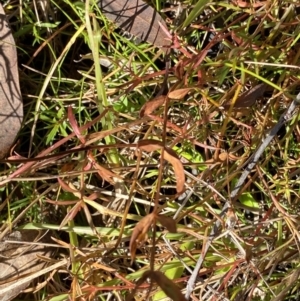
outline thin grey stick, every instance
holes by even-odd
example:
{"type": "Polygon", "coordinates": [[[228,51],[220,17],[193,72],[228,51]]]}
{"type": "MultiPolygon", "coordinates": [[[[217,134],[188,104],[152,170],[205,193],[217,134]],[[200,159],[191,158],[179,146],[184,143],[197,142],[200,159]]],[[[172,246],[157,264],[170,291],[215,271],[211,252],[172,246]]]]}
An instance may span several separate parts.
{"type": "MultiPolygon", "coordinates": [[[[300,105],[300,92],[292,102],[288,108],[280,117],[277,123],[267,134],[265,138],[261,143],[254,153],[249,159],[246,167],[237,183],[232,191],[230,195],[230,199],[234,199],[238,194],[241,188],[252,169],[254,168],[264,151],[268,146],[272,140],[276,135],[281,127],[292,117],[297,105],[300,105]]],[[[198,260],[194,270],[187,284],[185,298],[188,300],[193,290],[193,287],[195,283],[200,269],[207,252],[213,240],[218,234],[221,223],[218,219],[214,224],[207,241],[203,252],[200,256],[198,260]]],[[[227,200],[224,205],[220,214],[222,218],[230,206],[230,202],[227,200]]]]}

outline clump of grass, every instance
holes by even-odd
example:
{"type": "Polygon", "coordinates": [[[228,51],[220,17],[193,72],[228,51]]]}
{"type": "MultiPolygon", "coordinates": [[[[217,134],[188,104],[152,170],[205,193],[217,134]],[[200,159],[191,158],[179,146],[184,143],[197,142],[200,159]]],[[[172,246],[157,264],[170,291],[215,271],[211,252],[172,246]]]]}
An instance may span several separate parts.
{"type": "Polygon", "coordinates": [[[90,298],[125,300],[135,287],[136,281],[140,284],[134,299],[162,300],[166,296],[158,285],[138,282],[148,269],[158,270],[174,281],[185,295],[187,282],[205,246],[214,223],[220,221],[222,234],[215,238],[205,257],[192,292],[193,300],[226,298],[232,300],[295,300],[299,297],[298,269],[299,247],[298,205],[299,195],[299,114],[290,117],[259,161],[259,167],[251,172],[237,198],[230,201],[231,206],[224,221],[219,215],[241,173],[244,164],[298,92],[299,41],[298,5],[285,1],[269,3],[186,1],[179,18],[172,10],[168,1],[150,3],[159,10],[165,9],[165,14],[175,25],[170,25],[174,36],[174,48],[171,52],[168,85],[169,92],[187,88],[187,92],[157,108],[148,116],[140,117],[142,106],[154,99],[163,84],[166,67],[163,55],[158,56],[156,48],[145,43],[137,44],[129,40],[102,15],[94,1],[88,3],[52,0],[46,8],[34,1],[10,2],[5,8],[11,22],[19,52],[21,86],[25,111],[24,123],[15,150],[20,157],[19,161],[8,161],[1,166],[2,222],[1,231],[3,236],[14,227],[51,230],[59,251],[54,260],[70,259],[62,272],[44,276],[45,284],[37,293],[39,299],[60,300],[90,298]],[[149,239],[139,247],[132,266],[129,243],[132,232],[139,221],[156,207],[163,214],[176,220],[178,233],[169,233],[159,224],[149,232],[149,239]],[[185,194],[176,194],[176,176],[171,165],[161,162],[160,152],[136,153],[137,143],[146,139],[161,140],[178,154],[185,169],[185,194]],[[270,88],[250,107],[234,105],[241,93],[263,82],[270,88]],[[100,67],[103,61],[109,62],[109,67],[100,67]]]}

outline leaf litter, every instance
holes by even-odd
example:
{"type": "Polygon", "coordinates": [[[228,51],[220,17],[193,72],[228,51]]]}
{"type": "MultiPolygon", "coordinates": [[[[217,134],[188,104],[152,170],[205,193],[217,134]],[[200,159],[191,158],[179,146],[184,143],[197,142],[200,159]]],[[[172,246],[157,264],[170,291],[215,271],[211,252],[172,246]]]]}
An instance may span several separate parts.
{"type": "Polygon", "coordinates": [[[0,244],[1,257],[0,266],[0,301],[9,301],[15,298],[22,291],[28,287],[34,278],[34,273],[42,269],[48,262],[42,260],[37,256],[51,257],[52,252],[50,248],[43,246],[42,242],[46,242],[50,240],[48,236],[39,235],[39,231],[31,230],[22,230],[18,231],[15,231],[8,235],[0,244]],[[22,283],[18,281],[29,274],[33,275],[32,279],[22,283]],[[36,245],[25,244],[27,243],[40,242],[36,245]],[[8,243],[4,240],[10,241],[8,243]],[[41,239],[37,238],[41,237],[41,239]]]}
{"type": "Polygon", "coordinates": [[[0,106],[1,110],[0,119],[0,137],[1,141],[0,146],[0,159],[4,158],[9,151],[20,129],[23,118],[23,103],[19,83],[18,64],[18,60],[15,42],[5,13],[1,4],[0,5],[0,14],[1,24],[0,33],[1,47],[0,66],[1,70],[0,81],[0,106]]]}
{"type": "Polygon", "coordinates": [[[164,47],[170,44],[168,37],[162,29],[161,26],[167,28],[166,24],[162,17],[148,4],[141,0],[132,0],[128,1],[120,0],[100,0],[99,5],[102,12],[109,20],[114,22],[122,29],[137,38],[143,41],[146,41],[158,47],[164,47]]]}

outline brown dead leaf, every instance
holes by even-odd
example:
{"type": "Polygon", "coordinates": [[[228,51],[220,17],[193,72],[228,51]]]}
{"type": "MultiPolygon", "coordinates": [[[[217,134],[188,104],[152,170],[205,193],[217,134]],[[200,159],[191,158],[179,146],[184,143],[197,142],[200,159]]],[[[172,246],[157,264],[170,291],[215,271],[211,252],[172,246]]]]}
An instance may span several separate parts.
{"type": "Polygon", "coordinates": [[[135,296],[138,289],[147,279],[148,278],[150,278],[152,271],[145,271],[141,277],[141,278],[136,281],[135,287],[130,294],[128,294],[125,300],[126,301],[128,301],[137,300],[133,297],[135,296]]]}
{"type": "Polygon", "coordinates": [[[178,286],[171,280],[165,276],[162,272],[158,271],[152,271],[150,275],[149,275],[151,279],[157,283],[163,291],[171,300],[176,301],[186,301],[186,300],[178,286]]]}
{"type": "Polygon", "coordinates": [[[224,153],[220,153],[218,159],[220,162],[225,163],[229,162],[230,161],[236,161],[240,159],[240,157],[237,157],[231,153],[223,152],[224,153]]]}
{"type": "MultiPolygon", "coordinates": [[[[255,104],[256,101],[261,97],[262,97],[268,86],[264,83],[262,83],[257,85],[245,92],[240,95],[235,102],[233,106],[235,108],[243,108],[250,107],[255,104]]],[[[229,109],[231,105],[231,103],[227,103],[222,106],[226,109],[229,109]]]]}
{"type": "Polygon", "coordinates": [[[23,106],[19,83],[18,65],[17,58],[17,53],[14,39],[5,14],[1,4],[0,5],[0,20],[1,24],[0,31],[0,44],[1,49],[0,64],[0,106],[1,110],[0,119],[0,159],[5,157],[14,141],[20,129],[23,118],[23,106]]]}
{"type": "Polygon", "coordinates": [[[58,177],[58,181],[61,186],[63,189],[64,190],[67,192],[74,193],[79,191],[75,189],[72,189],[69,185],[59,178],[58,177]]]}
{"type": "Polygon", "coordinates": [[[83,144],[85,144],[85,138],[82,134],[78,126],[78,124],[73,113],[72,107],[70,105],[68,108],[68,118],[73,131],[81,142],[83,144]]]}
{"type": "Polygon", "coordinates": [[[84,202],[80,201],[78,201],[67,213],[60,224],[59,229],[58,227],[59,232],[68,222],[73,221],[76,215],[80,212],[84,205],[84,202]]]}
{"type": "Polygon", "coordinates": [[[73,171],[75,169],[76,163],[72,162],[68,162],[68,163],[63,164],[60,170],[62,172],[60,173],[65,173],[73,171]]]}
{"type": "Polygon", "coordinates": [[[177,193],[179,194],[183,192],[184,190],[185,178],[184,169],[182,163],[177,155],[175,151],[167,147],[164,147],[163,143],[160,141],[155,140],[151,139],[146,139],[138,142],[138,148],[145,151],[150,152],[158,150],[164,149],[164,159],[173,165],[174,172],[176,179],[176,185],[177,193]]]}
{"type": "Polygon", "coordinates": [[[241,8],[248,8],[246,7],[251,8],[249,7],[253,8],[256,8],[266,5],[267,2],[265,1],[257,1],[254,3],[248,3],[247,1],[237,0],[232,0],[232,4],[233,2],[234,4],[239,6],[241,8]]]}
{"type": "Polygon", "coordinates": [[[132,0],[128,1],[120,0],[99,0],[99,6],[103,14],[111,21],[116,23],[119,27],[135,36],[135,37],[148,42],[158,47],[170,45],[170,41],[166,33],[161,28],[160,23],[163,27],[167,28],[166,24],[160,15],[148,4],[141,0],[132,0]]]}
{"type": "Polygon", "coordinates": [[[169,92],[168,97],[171,99],[179,100],[183,98],[187,95],[189,91],[193,89],[194,88],[181,88],[183,89],[179,89],[169,92]]]}
{"type": "Polygon", "coordinates": [[[227,152],[222,152],[224,153],[220,153],[218,157],[218,160],[222,162],[222,163],[227,162],[228,162],[229,158],[229,156],[227,152]]]}
{"type": "Polygon", "coordinates": [[[163,215],[158,215],[157,218],[158,222],[164,227],[167,228],[168,231],[172,233],[177,233],[177,230],[176,221],[170,217],[163,215]]]}
{"type": "Polygon", "coordinates": [[[114,178],[117,178],[122,179],[120,176],[105,168],[96,162],[95,158],[94,157],[90,151],[88,154],[88,158],[92,164],[98,172],[99,176],[104,180],[113,185],[115,184],[114,178]]]}
{"type": "Polygon", "coordinates": [[[144,217],[138,222],[134,228],[130,241],[130,247],[129,245],[131,257],[131,264],[134,261],[136,252],[137,246],[146,240],[146,236],[149,229],[152,224],[155,223],[156,216],[153,212],[144,217]]]}
{"type": "Polygon", "coordinates": [[[150,114],[156,109],[162,106],[165,102],[167,96],[163,95],[162,95],[155,98],[154,99],[147,102],[143,105],[140,111],[140,117],[148,116],[150,114]]]}
{"type": "Polygon", "coordinates": [[[226,164],[230,161],[236,161],[240,159],[241,159],[241,157],[237,157],[232,154],[232,153],[223,152],[218,155],[218,159],[216,160],[215,158],[209,159],[205,161],[205,164],[216,164],[214,165],[222,164],[226,164]]]}
{"type": "MultiPolygon", "coordinates": [[[[34,245],[20,244],[21,241],[28,242],[34,242],[38,236],[38,231],[32,230],[20,230],[12,233],[6,237],[6,240],[17,241],[20,243],[5,242],[5,241],[0,242],[1,261],[0,264],[0,301],[9,301],[19,295],[22,291],[28,287],[31,281],[20,282],[24,276],[32,274],[44,268],[45,262],[38,259],[38,256],[45,256],[50,255],[50,249],[42,245],[34,245]]],[[[49,240],[46,236],[42,241],[46,242],[49,240]]]]}
{"type": "Polygon", "coordinates": [[[149,270],[144,272],[140,279],[136,282],[136,285],[132,293],[127,296],[126,301],[129,301],[134,300],[134,297],[138,288],[149,278],[151,282],[152,283],[156,282],[164,292],[171,300],[176,301],[186,301],[178,286],[171,280],[165,276],[162,272],[158,271],[155,271],[149,270]]]}

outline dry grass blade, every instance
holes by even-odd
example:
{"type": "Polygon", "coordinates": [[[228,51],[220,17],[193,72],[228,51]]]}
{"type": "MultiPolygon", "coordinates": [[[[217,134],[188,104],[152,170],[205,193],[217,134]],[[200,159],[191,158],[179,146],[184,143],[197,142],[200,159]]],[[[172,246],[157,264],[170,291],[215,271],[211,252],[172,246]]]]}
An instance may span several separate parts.
{"type": "Polygon", "coordinates": [[[279,292],[277,296],[272,299],[272,301],[278,301],[285,300],[285,298],[289,291],[294,287],[295,283],[295,282],[299,281],[300,271],[300,269],[298,268],[294,271],[289,275],[288,274],[287,280],[285,284],[285,287],[279,292]]]}
{"type": "Polygon", "coordinates": [[[4,288],[0,288],[0,296],[6,294],[12,290],[16,290],[14,289],[18,288],[18,294],[20,293],[19,288],[21,286],[35,279],[40,276],[44,275],[47,273],[64,266],[68,264],[70,262],[66,259],[64,259],[46,268],[44,268],[36,272],[35,272],[31,275],[25,277],[19,280],[15,283],[14,283],[7,285],[6,283],[4,288]]]}
{"type": "MultiPolygon", "coordinates": [[[[246,167],[230,194],[230,199],[233,200],[237,197],[248,176],[257,163],[263,153],[284,123],[292,116],[298,104],[299,94],[292,102],[289,106],[287,110],[281,115],[278,121],[274,127],[267,133],[266,138],[262,142],[257,148],[254,153],[245,164],[246,167]]],[[[213,228],[210,234],[210,239],[207,241],[202,253],[198,260],[194,270],[188,282],[187,287],[187,291],[185,297],[188,299],[193,289],[193,286],[196,280],[196,278],[201,267],[204,259],[211,244],[213,240],[219,232],[221,224],[219,218],[214,224],[213,228]]],[[[227,211],[230,206],[230,202],[228,200],[223,207],[220,215],[223,217],[227,211]]]]}

